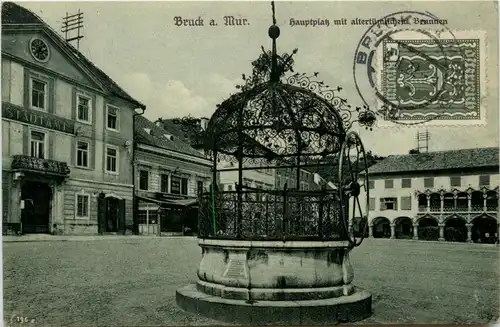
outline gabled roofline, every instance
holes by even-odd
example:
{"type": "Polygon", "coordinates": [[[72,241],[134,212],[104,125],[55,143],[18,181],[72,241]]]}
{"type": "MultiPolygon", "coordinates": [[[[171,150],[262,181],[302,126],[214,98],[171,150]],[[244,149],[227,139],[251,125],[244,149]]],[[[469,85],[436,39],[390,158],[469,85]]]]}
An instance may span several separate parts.
{"type": "MultiPolygon", "coordinates": [[[[96,66],[89,60],[77,49],[69,43],[64,41],[60,35],[55,30],[36,14],[30,10],[14,3],[11,3],[17,6],[28,12],[37,18],[41,22],[37,23],[20,24],[16,23],[2,23],[2,33],[6,32],[39,31],[43,31],[52,41],[56,43],[63,52],[87,75],[107,94],[114,96],[137,106],[145,110],[146,106],[137,100],[136,100],[125,91],[108,75],[96,66]],[[110,83],[113,83],[116,87],[129,96],[128,98],[114,92],[107,87],[103,85],[99,77],[86,67],[85,64],[90,65],[95,69],[99,71],[107,77],[110,83]]],[[[6,4],[6,1],[2,6],[6,4]]]]}

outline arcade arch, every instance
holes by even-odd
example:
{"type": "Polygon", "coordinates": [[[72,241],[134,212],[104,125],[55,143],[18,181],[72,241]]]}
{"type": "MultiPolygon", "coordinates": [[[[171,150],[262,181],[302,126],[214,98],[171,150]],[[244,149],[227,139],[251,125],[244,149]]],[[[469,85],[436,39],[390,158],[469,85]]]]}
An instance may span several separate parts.
{"type": "Polygon", "coordinates": [[[478,243],[490,243],[490,244],[498,242],[498,224],[497,220],[493,217],[489,215],[482,215],[473,219],[472,224],[472,233],[471,238],[473,242],[478,243]]]}
{"type": "Polygon", "coordinates": [[[445,226],[444,227],[444,237],[446,241],[455,242],[467,242],[467,232],[466,221],[463,217],[457,216],[453,216],[448,218],[444,221],[445,226]]]}
{"type": "Polygon", "coordinates": [[[390,226],[390,222],[388,218],[384,217],[377,217],[372,220],[373,229],[373,237],[376,238],[390,238],[391,234],[390,226]]]}
{"type": "Polygon", "coordinates": [[[411,218],[402,216],[404,217],[399,217],[394,221],[395,227],[395,238],[398,239],[411,239],[413,236],[413,223],[411,219],[411,218]]]}
{"type": "Polygon", "coordinates": [[[439,238],[439,233],[438,220],[435,218],[431,216],[425,216],[417,220],[418,226],[418,238],[422,240],[438,240],[439,238]]]}

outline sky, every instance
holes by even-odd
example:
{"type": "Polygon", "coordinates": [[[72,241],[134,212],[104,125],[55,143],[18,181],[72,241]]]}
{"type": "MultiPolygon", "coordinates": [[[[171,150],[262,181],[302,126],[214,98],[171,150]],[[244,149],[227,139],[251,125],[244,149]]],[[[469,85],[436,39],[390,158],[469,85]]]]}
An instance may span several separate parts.
{"type": "MultiPolygon", "coordinates": [[[[80,10],[84,13],[84,28],[80,51],[110,76],[132,96],[147,106],[145,116],[150,119],[178,117],[188,115],[210,117],[218,104],[237,91],[235,85],[241,83],[241,74],[251,74],[251,62],[261,54],[261,45],[270,50],[271,43],[267,30],[272,23],[270,2],[158,2],[25,2],[19,3],[37,14],[55,30],[60,31],[61,22],[66,13],[72,14],[80,10]],[[175,17],[186,19],[202,18],[205,26],[174,26],[175,17]],[[224,26],[223,16],[248,19],[248,26],[224,26]],[[214,19],[219,26],[208,26],[210,19],[214,19]]],[[[492,146],[498,146],[498,11],[493,2],[371,2],[276,2],[276,18],[282,32],[278,40],[278,53],[289,52],[298,47],[295,57],[295,71],[311,74],[315,72],[329,85],[342,87],[341,95],[353,106],[364,105],[355,86],[353,72],[353,60],[357,45],[369,26],[357,25],[333,26],[333,19],[378,18],[403,10],[428,11],[442,19],[446,19],[450,30],[487,31],[486,61],[481,63],[489,75],[481,82],[485,89],[482,100],[487,119],[484,125],[440,125],[422,124],[411,127],[392,124],[375,127],[372,132],[358,129],[366,149],[378,155],[403,154],[416,147],[415,134],[427,130],[431,133],[429,151],[492,146]],[[329,19],[331,26],[291,26],[291,20],[329,19]]]]}

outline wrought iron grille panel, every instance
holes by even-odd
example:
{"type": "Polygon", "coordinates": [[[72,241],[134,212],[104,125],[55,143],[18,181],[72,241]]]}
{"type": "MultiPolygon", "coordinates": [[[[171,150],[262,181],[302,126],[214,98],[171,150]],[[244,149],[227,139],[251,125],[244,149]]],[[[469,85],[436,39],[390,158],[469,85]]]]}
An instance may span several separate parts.
{"type": "Polygon", "coordinates": [[[216,191],[214,196],[210,193],[201,194],[199,210],[199,237],[211,239],[277,240],[348,240],[342,226],[340,204],[337,192],[324,190],[320,191],[272,190],[247,190],[241,191],[242,201],[238,202],[238,191],[216,191]],[[241,221],[239,221],[239,206],[241,202],[241,221]]]}

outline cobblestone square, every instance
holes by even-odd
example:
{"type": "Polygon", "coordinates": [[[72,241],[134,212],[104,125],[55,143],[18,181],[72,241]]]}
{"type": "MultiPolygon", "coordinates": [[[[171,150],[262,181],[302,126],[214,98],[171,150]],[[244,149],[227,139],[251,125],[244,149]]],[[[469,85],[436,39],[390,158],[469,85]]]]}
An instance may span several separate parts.
{"type": "MultiPolygon", "coordinates": [[[[122,325],[133,326],[156,325],[209,325],[222,323],[184,312],[177,307],[175,301],[175,289],[196,281],[196,271],[201,255],[196,239],[189,237],[155,238],[108,238],[99,240],[85,241],[4,242],[4,318],[7,326],[16,326],[16,317],[27,317],[35,320],[37,326],[98,326],[122,325]]],[[[376,239],[366,239],[362,246],[353,250],[351,258],[355,273],[355,284],[373,293],[373,316],[359,323],[486,323],[498,320],[499,292],[498,246],[492,245],[376,239]]]]}

